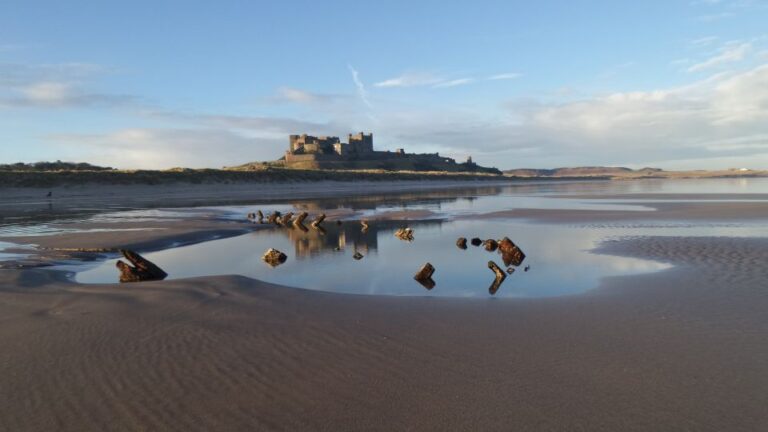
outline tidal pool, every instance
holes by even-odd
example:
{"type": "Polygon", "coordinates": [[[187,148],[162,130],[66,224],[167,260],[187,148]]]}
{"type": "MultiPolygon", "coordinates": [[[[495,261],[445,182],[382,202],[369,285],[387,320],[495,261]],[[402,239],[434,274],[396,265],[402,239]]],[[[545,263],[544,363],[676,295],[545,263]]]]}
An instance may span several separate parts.
{"type": "MultiPolygon", "coordinates": [[[[589,253],[609,232],[565,226],[496,221],[447,221],[435,220],[417,222],[385,221],[371,222],[369,230],[363,233],[358,222],[346,222],[339,226],[331,221],[325,224],[325,233],[310,228],[306,233],[294,228],[269,228],[245,235],[150,253],[143,255],[168,272],[170,279],[212,275],[237,274],[288,286],[342,293],[413,296],[487,297],[494,277],[487,264],[491,260],[505,268],[499,253],[469,245],[465,251],[455,245],[457,237],[497,239],[507,236],[523,249],[527,256],[523,264],[510,274],[495,295],[503,297],[544,297],[574,294],[596,287],[601,277],[644,273],[666,269],[669,265],[652,261],[589,253]],[[427,261],[437,268],[433,278],[437,285],[429,291],[413,279],[414,274],[427,261]],[[273,268],[263,262],[260,257],[270,246],[288,254],[288,262],[273,268]],[[404,241],[394,237],[394,230],[406,226],[414,228],[415,241],[404,241]],[[352,259],[356,251],[365,256],[359,260],[352,259]]],[[[118,276],[114,258],[75,274],[75,279],[82,283],[116,283],[118,276]]]]}

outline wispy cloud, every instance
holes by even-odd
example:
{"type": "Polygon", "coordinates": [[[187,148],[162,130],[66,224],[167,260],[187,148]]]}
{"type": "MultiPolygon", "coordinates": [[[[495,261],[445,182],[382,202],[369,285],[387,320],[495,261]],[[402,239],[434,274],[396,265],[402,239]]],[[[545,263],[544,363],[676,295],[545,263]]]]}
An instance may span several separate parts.
{"type": "Polygon", "coordinates": [[[745,56],[752,48],[752,44],[747,42],[746,43],[730,44],[720,49],[718,54],[703,61],[690,66],[687,70],[689,72],[697,72],[719,66],[723,64],[735,62],[743,60],[745,56]]]}
{"type": "Polygon", "coordinates": [[[455,87],[472,83],[479,81],[487,81],[510,80],[519,78],[521,74],[513,72],[503,73],[493,75],[482,78],[470,76],[458,78],[451,78],[438,75],[428,72],[408,72],[396,77],[375,83],[374,86],[381,88],[395,88],[420,87],[443,88],[455,87]]]}
{"type": "Polygon", "coordinates": [[[454,87],[471,83],[476,80],[472,78],[461,78],[457,79],[442,81],[434,85],[433,87],[436,88],[454,87]]]}
{"type": "Polygon", "coordinates": [[[350,96],[341,94],[321,93],[313,92],[292,87],[281,87],[276,90],[276,94],[268,98],[269,101],[280,103],[290,103],[310,105],[311,104],[326,104],[350,98],[348,97],[350,96]]]}
{"type": "Polygon", "coordinates": [[[433,86],[446,81],[445,79],[436,76],[430,73],[414,73],[412,72],[403,74],[397,77],[388,79],[374,84],[375,87],[385,88],[404,87],[433,86]]]}
{"type": "Polygon", "coordinates": [[[348,64],[348,68],[352,76],[353,81],[357,90],[358,96],[364,104],[370,108],[372,108],[372,105],[368,97],[368,94],[365,88],[365,86],[361,79],[360,79],[358,71],[350,64],[348,64]]]}
{"type": "Polygon", "coordinates": [[[105,73],[108,69],[99,65],[84,63],[34,64],[1,63],[0,68],[0,107],[7,108],[75,108],[124,106],[137,103],[137,98],[131,95],[99,92],[89,88],[88,84],[99,76],[105,73]]]}
{"type": "Polygon", "coordinates": [[[507,73],[503,73],[490,76],[485,79],[487,80],[509,80],[516,79],[522,76],[522,74],[514,72],[511,72],[507,73]]]}

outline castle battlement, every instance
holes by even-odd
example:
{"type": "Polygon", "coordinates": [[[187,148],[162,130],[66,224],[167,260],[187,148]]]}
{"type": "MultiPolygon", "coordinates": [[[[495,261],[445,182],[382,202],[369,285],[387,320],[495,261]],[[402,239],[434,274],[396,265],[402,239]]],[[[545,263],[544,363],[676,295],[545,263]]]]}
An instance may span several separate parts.
{"type": "Polygon", "coordinates": [[[489,171],[496,172],[499,170],[483,168],[471,162],[471,158],[465,163],[457,163],[454,159],[441,156],[437,153],[418,154],[406,153],[404,149],[400,148],[395,151],[376,151],[373,147],[373,134],[360,132],[355,134],[348,134],[347,142],[342,142],[338,136],[314,136],[306,134],[296,135],[289,135],[289,146],[284,159],[287,168],[314,169],[376,169],[399,170],[436,171],[489,171]]]}

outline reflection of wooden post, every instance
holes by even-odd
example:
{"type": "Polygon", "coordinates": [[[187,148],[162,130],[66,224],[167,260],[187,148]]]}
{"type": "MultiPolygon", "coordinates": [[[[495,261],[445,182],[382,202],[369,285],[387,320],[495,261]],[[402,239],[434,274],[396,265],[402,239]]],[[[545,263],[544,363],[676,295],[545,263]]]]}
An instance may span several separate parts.
{"type": "Polygon", "coordinates": [[[135,252],[128,250],[120,250],[123,255],[133,266],[130,265],[120,260],[116,263],[116,267],[120,270],[120,282],[134,282],[156,280],[160,280],[164,279],[168,276],[166,272],[153,263],[147,260],[135,252]]]}
{"type": "Polygon", "coordinates": [[[507,276],[501,268],[493,261],[488,261],[488,268],[492,270],[495,275],[495,279],[489,288],[489,292],[492,296],[496,293],[500,286],[507,276]]]}

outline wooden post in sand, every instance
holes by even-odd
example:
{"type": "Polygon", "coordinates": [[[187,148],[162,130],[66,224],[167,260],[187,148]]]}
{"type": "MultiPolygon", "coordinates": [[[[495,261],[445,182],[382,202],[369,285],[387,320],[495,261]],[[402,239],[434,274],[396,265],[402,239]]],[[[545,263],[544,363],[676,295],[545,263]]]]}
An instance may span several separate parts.
{"type": "Polygon", "coordinates": [[[120,272],[120,282],[135,282],[155,280],[163,280],[168,276],[166,272],[156,265],[134,252],[129,250],[119,250],[122,254],[132,265],[127,264],[121,260],[117,261],[116,266],[120,272]]]}
{"type": "Polygon", "coordinates": [[[311,226],[314,228],[320,228],[320,226],[323,222],[325,220],[326,216],[324,213],[322,213],[316,217],[315,220],[312,221],[311,226]]]}
{"type": "Polygon", "coordinates": [[[431,263],[427,262],[419,270],[413,278],[430,291],[436,284],[432,277],[435,271],[435,269],[431,263]]]}
{"type": "Polygon", "coordinates": [[[488,261],[488,268],[492,270],[495,275],[495,279],[489,288],[489,292],[492,296],[496,293],[500,286],[507,276],[501,268],[493,261],[488,261]]]}

